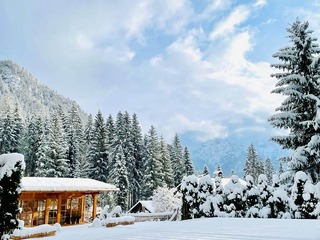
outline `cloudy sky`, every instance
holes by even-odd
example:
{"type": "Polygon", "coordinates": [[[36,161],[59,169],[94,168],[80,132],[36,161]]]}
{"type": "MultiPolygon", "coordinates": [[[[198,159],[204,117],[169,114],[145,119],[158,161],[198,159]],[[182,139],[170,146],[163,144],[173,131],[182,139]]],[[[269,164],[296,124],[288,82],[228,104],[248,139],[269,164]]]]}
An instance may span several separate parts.
{"type": "MultiPolygon", "coordinates": [[[[266,120],[280,103],[281,98],[271,95],[270,91],[274,88],[275,80],[269,77],[275,70],[270,68],[270,63],[276,61],[271,57],[278,49],[288,44],[286,29],[297,17],[302,20],[308,20],[314,30],[320,29],[320,1],[282,0],[113,0],[106,1],[86,0],[0,0],[0,59],[9,59],[26,68],[42,82],[63,95],[77,101],[84,110],[95,115],[100,108],[106,117],[110,113],[115,115],[119,110],[137,114],[142,126],[145,131],[152,125],[168,139],[175,133],[190,133],[200,141],[228,137],[246,132],[263,134],[271,130],[266,120]]],[[[319,32],[315,31],[315,36],[320,36],[319,32]]]]}

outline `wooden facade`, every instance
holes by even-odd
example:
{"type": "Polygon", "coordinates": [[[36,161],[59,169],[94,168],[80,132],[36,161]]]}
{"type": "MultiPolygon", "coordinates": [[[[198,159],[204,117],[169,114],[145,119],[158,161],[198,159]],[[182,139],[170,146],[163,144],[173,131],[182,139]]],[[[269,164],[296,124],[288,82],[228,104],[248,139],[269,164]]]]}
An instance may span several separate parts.
{"type": "MultiPolygon", "coordinates": [[[[83,223],[85,220],[85,199],[86,195],[91,195],[93,200],[92,218],[94,219],[96,215],[97,199],[99,193],[104,192],[117,191],[118,189],[108,183],[104,185],[108,187],[102,188],[92,187],[94,184],[79,186],[84,182],[88,182],[88,180],[84,181],[80,179],[69,179],[66,181],[74,181],[74,187],[64,187],[64,188],[51,184],[52,186],[44,188],[31,186],[28,186],[28,181],[22,181],[22,191],[19,198],[21,211],[18,217],[25,222],[25,226],[30,226],[30,227],[43,224],[49,224],[60,223],[61,225],[66,224],[70,224],[83,223]]],[[[37,180],[40,180],[39,185],[43,184],[50,179],[46,178],[38,178],[40,179],[33,178],[32,183],[37,180]]],[[[63,178],[61,183],[58,178],[53,180],[59,184],[63,183],[63,178]]],[[[102,186],[103,182],[95,181],[102,186]]]]}

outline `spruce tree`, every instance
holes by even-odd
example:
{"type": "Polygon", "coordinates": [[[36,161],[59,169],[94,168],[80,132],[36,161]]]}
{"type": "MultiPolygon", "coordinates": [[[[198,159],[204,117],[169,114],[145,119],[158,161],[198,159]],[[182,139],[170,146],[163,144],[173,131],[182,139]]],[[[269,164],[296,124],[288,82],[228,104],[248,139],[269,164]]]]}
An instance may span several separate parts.
{"type": "Polygon", "coordinates": [[[265,162],[264,169],[264,173],[267,177],[267,181],[270,186],[272,183],[273,174],[275,173],[275,170],[272,162],[270,158],[267,158],[265,162]]]}
{"type": "Polygon", "coordinates": [[[163,178],[166,185],[170,188],[174,187],[173,186],[173,173],[172,166],[170,158],[170,154],[168,148],[168,146],[163,137],[161,135],[160,142],[160,155],[161,167],[163,174],[163,178]]]}
{"type": "Polygon", "coordinates": [[[208,168],[207,165],[204,165],[203,172],[202,171],[203,176],[209,175],[210,173],[208,168]]]}
{"type": "Polygon", "coordinates": [[[122,143],[121,139],[116,139],[114,143],[111,151],[109,156],[112,167],[111,171],[110,172],[110,177],[111,181],[115,186],[119,188],[119,190],[116,194],[116,203],[121,206],[122,209],[128,209],[128,205],[129,183],[127,169],[125,165],[125,156],[123,152],[122,143]]]}
{"type": "Polygon", "coordinates": [[[189,175],[193,175],[194,173],[194,168],[193,163],[191,159],[189,151],[187,147],[184,148],[183,157],[184,171],[184,175],[189,176],[189,175]]]}
{"type": "Polygon", "coordinates": [[[146,150],[145,163],[144,186],[145,190],[144,193],[144,197],[147,199],[152,196],[153,192],[158,188],[156,187],[162,186],[164,185],[163,180],[163,175],[161,171],[160,153],[159,148],[159,144],[156,129],[152,125],[148,133],[146,140],[146,150]]]}
{"type": "Polygon", "coordinates": [[[25,157],[26,166],[25,175],[28,176],[35,176],[36,168],[37,157],[36,153],[38,152],[40,146],[41,136],[43,132],[43,123],[41,118],[36,118],[33,116],[28,122],[26,128],[24,132],[22,148],[22,151],[25,157]]]}
{"type": "Polygon", "coordinates": [[[299,171],[305,171],[312,179],[315,183],[319,180],[320,162],[320,135],[319,120],[320,112],[319,105],[320,101],[319,72],[319,63],[318,56],[320,49],[316,38],[312,36],[312,32],[309,28],[308,22],[302,23],[297,19],[287,30],[291,45],[281,49],[272,56],[281,62],[270,66],[280,70],[279,73],[272,74],[271,76],[277,78],[278,81],[275,88],[272,93],[280,94],[286,97],[280,107],[276,108],[277,113],[273,115],[269,118],[271,125],[277,128],[285,129],[289,131],[288,135],[282,136],[273,136],[272,140],[280,144],[283,149],[293,149],[293,155],[285,159],[288,161],[288,168],[292,175],[299,171]]]}
{"type": "Polygon", "coordinates": [[[181,183],[184,171],[183,168],[184,170],[183,161],[184,163],[183,155],[183,151],[180,140],[179,136],[176,134],[175,134],[172,145],[170,147],[170,154],[172,165],[174,177],[174,185],[177,186],[181,183]]]}
{"type": "Polygon", "coordinates": [[[13,232],[18,226],[19,200],[18,198],[20,194],[21,180],[25,166],[24,159],[23,155],[14,153],[16,154],[5,154],[0,156],[0,167],[1,171],[0,178],[0,238],[4,240],[9,240],[10,236],[13,232]]]}
{"type": "Polygon", "coordinates": [[[13,144],[15,141],[15,136],[13,131],[14,127],[14,122],[10,107],[8,105],[4,114],[4,118],[1,119],[0,126],[0,154],[3,154],[12,152],[13,144]]]}
{"type": "Polygon", "coordinates": [[[47,172],[47,177],[67,177],[69,173],[69,166],[67,156],[68,147],[64,129],[59,115],[55,114],[51,120],[51,124],[49,129],[48,142],[48,151],[47,155],[49,162],[47,172]]]}
{"type": "Polygon", "coordinates": [[[255,148],[254,147],[252,143],[248,148],[245,162],[244,171],[245,176],[250,175],[252,176],[255,184],[257,184],[259,175],[264,173],[263,164],[261,160],[260,160],[255,148]]]}
{"type": "Polygon", "coordinates": [[[12,140],[10,152],[14,153],[15,152],[21,152],[21,147],[23,132],[24,127],[22,119],[20,115],[18,104],[15,104],[15,108],[13,114],[13,123],[12,130],[13,138],[12,140]]]}
{"type": "Polygon", "coordinates": [[[71,177],[80,177],[81,175],[81,148],[83,145],[83,135],[82,122],[76,107],[77,106],[73,105],[66,119],[66,135],[68,147],[67,156],[68,161],[70,170],[68,176],[71,177]]]}
{"type": "Polygon", "coordinates": [[[109,173],[108,165],[108,155],[107,136],[106,127],[104,119],[100,110],[95,117],[94,127],[93,138],[89,156],[90,165],[89,176],[90,178],[104,182],[107,182],[109,173]]]}
{"type": "Polygon", "coordinates": [[[141,197],[141,189],[143,180],[144,168],[143,154],[144,152],[143,140],[142,131],[136,114],[133,114],[132,119],[132,128],[131,132],[132,134],[132,138],[133,156],[135,164],[133,175],[132,184],[132,201],[134,205],[141,197]]]}

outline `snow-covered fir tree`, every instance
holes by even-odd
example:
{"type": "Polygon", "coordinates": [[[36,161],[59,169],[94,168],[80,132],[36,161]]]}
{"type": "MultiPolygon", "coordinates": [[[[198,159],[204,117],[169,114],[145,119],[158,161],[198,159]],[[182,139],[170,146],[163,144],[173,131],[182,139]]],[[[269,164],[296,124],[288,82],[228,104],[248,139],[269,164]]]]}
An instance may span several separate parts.
{"type": "Polygon", "coordinates": [[[132,143],[132,153],[134,161],[134,165],[132,184],[132,203],[135,204],[141,197],[141,187],[143,179],[144,168],[143,155],[144,152],[143,141],[142,131],[136,114],[133,114],[132,117],[131,137],[132,143]]]}
{"type": "Polygon", "coordinates": [[[145,162],[144,185],[144,198],[147,199],[151,197],[153,193],[159,186],[163,186],[164,184],[163,179],[163,175],[161,167],[160,155],[160,151],[158,139],[156,130],[153,125],[151,127],[146,138],[146,149],[145,162]]]}
{"type": "Polygon", "coordinates": [[[51,120],[48,136],[48,153],[47,151],[48,162],[47,177],[66,177],[69,172],[69,167],[67,159],[67,152],[68,148],[66,139],[65,135],[65,131],[63,127],[62,121],[57,113],[51,120]]]}
{"type": "Polygon", "coordinates": [[[23,121],[20,115],[20,111],[17,103],[16,102],[13,114],[13,126],[12,131],[13,137],[11,145],[11,149],[10,152],[21,152],[21,145],[23,133],[24,125],[23,121]]]}
{"type": "Polygon", "coordinates": [[[279,59],[280,63],[271,64],[271,66],[281,71],[270,76],[278,78],[276,86],[272,93],[280,94],[286,96],[285,100],[281,103],[280,107],[276,108],[277,113],[273,115],[269,118],[271,125],[277,128],[285,129],[289,131],[288,135],[284,136],[275,136],[271,139],[280,144],[282,148],[294,150],[293,155],[287,158],[289,170],[292,176],[299,171],[304,171],[311,176],[313,182],[319,181],[320,161],[320,153],[319,149],[320,145],[320,127],[319,129],[320,120],[319,95],[320,97],[319,64],[319,57],[320,49],[316,39],[309,28],[308,22],[302,22],[297,19],[287,30],[291,45],[280,49],[273,57],[279,59]]]}
{"type": "Polygon", "coordinates": [[[174,187],[173,176],[172,163],[171,165],[170,154],[168,148],[168,146],[163,137],[161,135],[160,142],[160,161],[162,166],[163,178],[164,181],[167,186],[171,188],[172,187],[174,187]]]}
{"type": "Polygon", "coordinates": [[[107,182],[109,174],[108,167],[108,149],[106,136],[106,127],[103,115],[102,114],[99,110],[95,118],[94,125],[94,133],[89,155],[90,166],[89,175],[90,178],[98,180],[103,182],[107,182]]]}
{"type": "Polygon", "coordinates": [[[7,106],[6,110],[4,114],[3,118],[0,119],[1,120],[0,125],[0,154],[8,153],[12,152],[13,148],[13,145],[15,141],[15,137],[13,132],[14,126],[15,125],[10,107],[11,106],[7,106]]]}
{"type": "Polygon", "coordinates": [[[210,173],[208,168],[207,165],[204,165],[204,167],[202,173],[203,176],[209,175],[210,173]]]}
{"type": "Polygon", "coordinates": [[[262,175],[264,171],[263,164],[258,155],[256,150],[253,145],[252,143],[248,148],[245,162],[244,171],[245,176],[250,175],[252,176],[255,184],[258,182],[258,178],[261,173],[262,175]]]}
{"type": "Polygon", "coordinates": [[[275,170],[272,162],[270,158],[268,157],[265,162],[264,167],[264,173],[267,177],[268,183],[270,186],[272,183],[273,174],[275,173],[275,170]]]}
{"type": "Polygon", "coordinates": [[[9,240],[10,236],[13,232],[18,226],[19,201],[19,197],[21,190],[21,179],[23,175],[23,171],[25,170],[24,156],[20,154],[15,153],[13,154],[6,154],[0,155],[0,167],[1,171],[0,176],[0,238],[3,240],[9,240]]]}
{"type": "Polygon", "coordinates": [[[38,161],[37,157],[37,153],[39,149],[40,145],[41,137],[42,136],[44,132],[43,127],[43,122],[41,118],[40,117],[36,118],[33,115],[29,120],[24,131],[23,141],[22,146],[22,151],[25,157],[26,166],[25,175],[28,176],[34,176],[36,171],[36,162],[38,161]]]}
{"type": "Polygon", "coordinates": [[[112,167],[110,174],[111,183],[113,183],[117,188],[118,186],[119,190],[116,194],[116,198],[115,200],[118,205],[123,209],[128,209],[128,203],[129,185],[128,174],[127,169],[125,165],[125,156],[123,151],[122,142],[118,137],[114,142],[113,146],[113,150],[111,151],[109,156],[112,167]]]}
{"type": "Polygon", "coordinates": [[[81,147],[83,146],[83,128],[81,119],[79,114],[75,105],[73,105],[66,119],[66,136],[68,147],[67,156],[69,167],[69,172],[68,176],[71,177],[80,177],[83,169],[81,163],[82,151],[81,147]]]}
{"type": "Polygon", "coordinates": [[[184,161],[183,156],[183,148],[182,148],[179,136],[176,134],[175,134],[172,145],[170,147],[170,154],[172,166],[174,174],[174,185],[177,186],[180,184],[183,176],[183,171],[184,167],[183,165],[184,161]]]}
{"type": "Polygon", "coordinates": [[[195,174],[194,173],[194,168],[193,163],[191,159],[189,151],[187,147],[185,147],[183,153],[183,157],[184,173],[182,173],[186,176],[195,174]]]}

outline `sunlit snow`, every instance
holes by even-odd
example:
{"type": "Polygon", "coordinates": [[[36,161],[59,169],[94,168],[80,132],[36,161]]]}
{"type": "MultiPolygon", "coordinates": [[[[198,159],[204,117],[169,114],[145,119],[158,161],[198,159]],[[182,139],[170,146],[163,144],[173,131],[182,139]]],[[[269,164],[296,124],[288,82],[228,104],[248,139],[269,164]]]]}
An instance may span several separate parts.
{"type": "Polygon", "coordinates": [[[111,228],[102,227],[100,228],[89,228],[88,225],[82,225],[63,227],[60,233],[53,237],[47,237],[46,240],[55,239],[71,240],[78,239],[82,240],[119,239],[123,240],[130,239],[150,239],[154,240],[161,239],[171,240],[178,239],[182,240],[194,239],[198,240],[205,239],[221,240],[228,239],[275,240],[275,239],[288,240],[318,240],[320,235],[319,220],[277,219],[256,219],[252,218],[248,219],[234,218],[205,218],[200,219],[172,222],[168,221],[162,222],[155,221],[151,222],[136,223],[132,225],[124,226],[118,226],[111,228]]]}

